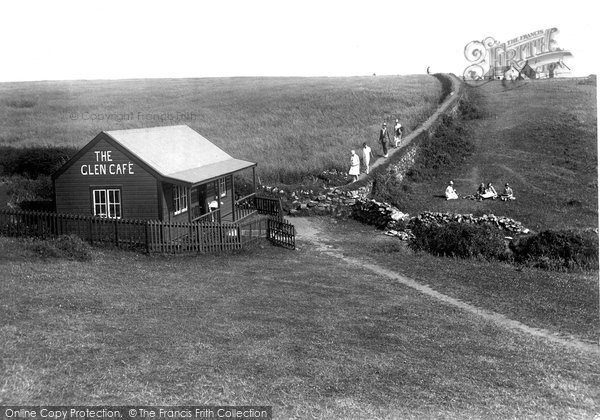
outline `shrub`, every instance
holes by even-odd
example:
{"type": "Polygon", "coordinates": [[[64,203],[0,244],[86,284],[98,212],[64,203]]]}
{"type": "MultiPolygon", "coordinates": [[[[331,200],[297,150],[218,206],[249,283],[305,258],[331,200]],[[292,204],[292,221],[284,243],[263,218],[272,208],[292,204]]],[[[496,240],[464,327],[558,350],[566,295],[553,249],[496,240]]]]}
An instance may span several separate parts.
{"type": "Polygon", "coordinates": [[[26,99],[20,98],[22,99],[9,99],[4,101],[5,103],[8,107],[17,108],[33,108],[37,103],[35,100],[31,99],[26,99]]]}
{"type": "Polygon", "coordinates": [[[13,176],[5,180],[7,181],[7,194],[9,197],[9,203],[15,206],[19,206],[23,209],[28,209],[20,205],[23,203],[26,202],[50,201],[54,198],[54,194],[52,181],[49,176],[41,176],[36,179],[31,179],[20,176],[13,176]]]}
{"type": "Polygon", "coordinates": [[[475,106],[472,101],[464,100],[466,99],[460,99],[458,111],[460,116],[463,120],[469,120],[480,119],[484,117],[482,110],[475,106]]]}
{"type": "Polygon", "coordinates": [[[62,258],[70,260],[85,261],[91,260],[92,256],[90,250],[90,246],[76,235],[62,235],[56,238],[43,240],[35,240],[29,247],[29,249],[44,258],[62,258]]]}
{"type": "Polygon", "coordinates": [[[420,145],[413,167],[407,172],[406,177],[409,181],[416,183],[435,179],[448,173],[454,168],[461,164],[463,160],[473,152],[474,146],[468,137],[467,131],[456,118],[446,115],[437,129],[434,136],[430,138],[425,138],[420,145]]]}
{"type": "Polygon", "coordinates": [[[485,225],[477,225],[454,222],[440,225],[417,222],[412,225],[412,233],[416,236],[409,243],[410,249],[425,251],[437,256],[443,256],[465,258],[504,259],[508,257],[504,236],[501,231],[493,227],[485,225]]]}
{"type": "Polygon", "coordinates": [[[535,235],[511,242],[510,247],[514,254],[515,262],[530,264],[540,268],[552,270],[598,270],[598,236],[592,232],[560,231],[547,230],[535,235]]]}
{"type": "Polygon", "coordinates": [[[0,146],[0,175],[23,175],[34,179],[41,175],[50,175],[63,165],[68,159],[76,153],[76,149],[71,147],[40,147],[18,148],[7,146],[0,146]]]}
{"type": "Polygon", "coordinates": [[[395,204],[401,193],[401,184],[393,173],[389,171],[382,171],[374,173],[373,180],[372,195],[374,199],[381,202],[385,202],[395,204]]]}

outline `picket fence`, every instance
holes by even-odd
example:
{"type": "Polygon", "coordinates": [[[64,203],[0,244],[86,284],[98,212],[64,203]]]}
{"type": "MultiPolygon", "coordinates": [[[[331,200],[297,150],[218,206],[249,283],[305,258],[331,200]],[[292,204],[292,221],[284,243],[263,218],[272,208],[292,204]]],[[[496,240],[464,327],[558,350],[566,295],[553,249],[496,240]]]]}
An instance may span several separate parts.
{"type": "Polygon", "coordinates": [[[73,234],[92,244],[106,244],[127,249],[139,249],[149,253],[217,252],[240,249],[261,238],[266,238],[273,244],[295,249],[295,233],[294,226],[280,217],[264,216],[249,217],[234,223],[212,222],[208,221],[197,223],[174,223],[149,220],[123,219],[111,219],[88,216],[44,212],[7,210],[0,210],[0,234],[7,236],[47,238],[73,234]]]}

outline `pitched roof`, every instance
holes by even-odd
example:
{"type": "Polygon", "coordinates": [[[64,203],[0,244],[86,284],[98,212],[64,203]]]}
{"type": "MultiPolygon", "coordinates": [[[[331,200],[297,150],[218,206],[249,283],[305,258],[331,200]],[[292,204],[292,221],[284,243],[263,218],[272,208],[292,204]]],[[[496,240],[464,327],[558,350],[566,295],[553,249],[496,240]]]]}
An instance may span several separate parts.
{"type": "Polygon", "coordinates": [[[178,125],[136,129],[106,131],[105,133],[145,163],[150,166],[163,176],[189,183],[196,183],[256,165],[257,164],[234,158],[186,125],[178,125]]]}

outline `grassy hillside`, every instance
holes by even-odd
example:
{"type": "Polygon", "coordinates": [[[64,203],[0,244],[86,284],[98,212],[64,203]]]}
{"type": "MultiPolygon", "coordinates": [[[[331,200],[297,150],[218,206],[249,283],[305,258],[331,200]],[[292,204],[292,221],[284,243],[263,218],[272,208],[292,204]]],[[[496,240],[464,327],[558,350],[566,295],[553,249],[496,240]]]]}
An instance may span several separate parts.
{"type": "MultiPolygon", "coordinates": [[[[149,257],[124,252],[94,251],[91,263],[38,258],[24,242],[0,237],[0,400],[5,404],[134,404],[167,405],[208,403],[273,405],[276,418],[329,418],[589,418],[598,412],[598,357],[503,329],[478,317],[433,300],[366,269],[349,266],[301,242],[299,252],[267,246],[235,254],[191,257],[149,257]]],[[[353,230],[352,249],[371,253],[373,235],[355,223],[342,231],[353,230]]],[[[343,237],[336,247],[347,243],[343,237]]]]}
{"type": "Polygon", "coordinates": [[[384,119],[390,123],[398,117],[409,130],[429,116],[439,99],[441,88],[439,81],[431,76],[380,76],[345,78],[241,78],[54,82],[0,84],[0,145],[24,146],[37,145],[72,145],[80,147],[102,130],[109,130],[177,124],[187,124],[233,156],[258,162],[258,173],[264,182],[295,183],[308,174],[315,175],[331,167],[346,171],[349,151],[366,141],[376,144],[378,127],[384,119]]]}
{"type": "Polygon", "coordinates": [[[471,129],[470,139],[475,145],[473,154],[457,164],[455,169],[425,182],[413,183],[397,198],[402,209],[412,214],[425,210],[480,214],[490,213],[509,216],[522,222],[531,229],[594,227],[598,225],[597,164],[597,126],[596,85],[580,84],[576,80],[556,79],[509,83],[493,82],[469,90],[473,102],[484,114],[484,118],[466,123],[471,129]],[[459,200],[447,201],[440,197],[451,178],[460,195],[473,194],[480,182],[492,182],[500,193],[505,182],[510,182],[518,200],[512,202],[459,200]]]}

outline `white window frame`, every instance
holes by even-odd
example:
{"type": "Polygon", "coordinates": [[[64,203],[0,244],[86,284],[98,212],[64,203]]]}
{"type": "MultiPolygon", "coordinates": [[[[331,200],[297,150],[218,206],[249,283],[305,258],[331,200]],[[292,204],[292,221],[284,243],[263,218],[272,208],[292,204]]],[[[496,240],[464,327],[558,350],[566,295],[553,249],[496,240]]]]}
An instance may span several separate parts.
{"type": "Polygon", "coordinates": [[[188,210],[188,188],[181,186],[175,185],[173,188],[174,215],[182,214],[188,210]]]}
{"type": "Polygon", "coordinates": [[[92,188],[92,203],[93,215],[99,217],[115,219],[120,219],[122,216],[122,205],[121,188],[92,188]]]}
{"type": "Polygon", "coordinates": [[[223,177],[218,179],[218,185],[221,197],[226,197],[227,195],[227,190],[226,185],[227,187],[226,178],[227,177],[223,177]]]}

